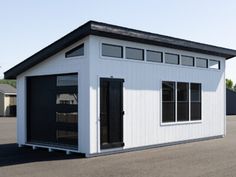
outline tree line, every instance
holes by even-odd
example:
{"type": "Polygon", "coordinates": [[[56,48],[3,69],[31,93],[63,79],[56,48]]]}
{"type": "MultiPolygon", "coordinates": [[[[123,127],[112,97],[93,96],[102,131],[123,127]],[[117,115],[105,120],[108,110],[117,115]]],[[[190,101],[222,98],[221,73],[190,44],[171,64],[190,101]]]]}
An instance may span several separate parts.
{"type": "Polygon", "coordinates": [[[16,87],[16,80],[10,80],[0,79],[0,84],[8,84],[14,87],[15,89],[16,87]]]}
{"type": "Polygon", "coordinates": [[[231,79],[226,79],[226,88],[230,89],[236,92],[236,83],[235,85],[231,79]]]}

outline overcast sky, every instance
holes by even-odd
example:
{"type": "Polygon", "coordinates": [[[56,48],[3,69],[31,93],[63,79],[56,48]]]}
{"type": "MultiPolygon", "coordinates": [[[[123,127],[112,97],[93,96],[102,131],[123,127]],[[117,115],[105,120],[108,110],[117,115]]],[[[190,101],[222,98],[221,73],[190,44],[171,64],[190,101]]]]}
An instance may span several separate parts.
{"type": "MultiPolygon", "coordinates": [[[[138,0],[52,0],[2,0],[0,3],[0,49],[1,53],[0,60],[0,79],[5,71],[66,34],[89,20],[94,20],[142,30],[200,42],[229,48],[236,49],[236,1],[234,0],[138,0]]],[[[236,58],[227,61],[226,77],[232,79],[236,84],[236,58]]]]}

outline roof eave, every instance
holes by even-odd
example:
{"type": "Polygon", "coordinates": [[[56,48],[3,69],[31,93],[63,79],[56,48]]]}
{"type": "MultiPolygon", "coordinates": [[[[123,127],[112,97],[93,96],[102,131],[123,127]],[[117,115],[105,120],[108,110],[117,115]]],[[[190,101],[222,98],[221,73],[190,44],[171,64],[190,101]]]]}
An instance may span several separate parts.
{"type": "Polygon", "coordinates": [[[228,59],[232,58],[236,56],[236,50],[233,50],[211,45],[199,43],[191,41],[180,39],[162,35],[141,31],[127,28],[93,21],[89,21],[75,30],[48,46],[38,52],[30,57],[19,64],[10,69],[4,73],[4,79],[16,79],[17,75],[18,75],[37,64],[45,60],[58,52],[80,40],[88,35],[94,35],[124,40],[148,44],[155,45],[189,51],[206,54],[210,55],[224,57],[222,58],[228,59]]]}
{"type": "Polygon", "coordinates": [[[5,72],[4,73],[4,78],[7,79],[16,79],[17,75],[21,74],[22,72],[22,70],[27,70],[28,68],[33,66],[45,60],[50,57],[56,53],[73,44],[79,40],[89,35],[90,31],[91,21],[89,21],[75,30],[64,36],[58,40],[46,47],[41,50],[25,60],[5,72]]]}
{"type": "Polygon", "coordinates": [[[236,50],[229,49],[211,45],[196,42],[177,38],[161,35],[142,31],[126,28],[108,24],[103,23],[93,22],[91,28],[91,33],[94,35],[112,38],[125,40],[142,43],[161,46],[171,48],[190,51],[200,53],[216,56],[222,57],[226,59],[228,59],[232,58],[236,56],[236,50]]]}

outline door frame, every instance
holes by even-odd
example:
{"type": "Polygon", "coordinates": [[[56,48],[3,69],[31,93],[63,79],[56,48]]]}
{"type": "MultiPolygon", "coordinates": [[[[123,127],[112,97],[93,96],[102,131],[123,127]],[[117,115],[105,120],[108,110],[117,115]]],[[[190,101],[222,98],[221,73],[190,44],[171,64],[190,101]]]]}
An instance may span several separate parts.
{"type": "MultiPolygon", "coordinates": [[[[28,134],[29,128],[30,130],[28,123],[30,115],[29,112],[30,112],[29,105],[30,101],[29,99],[29,95],[31,91],[29,88],[29,80],[32,78],[42,77],[55,76],[64,76],[73,75],[77,75],[77,81],[78,79],[77,86],[77,94],[79,98],[79,78],[80,80],[79,73],[77,72],[70,72],[68,73],[55,73],[51,74],[35,75],[30,75],[25,77],[25,98],[26,102],[25,103],[25,123],[24,121],[25,127],[25,144],[30,145],[35,145],[47,147],[54,147],[58,149],[71,149],[70,145],[60,145],[48,143],[37,143],[29,141],[28,134]]],[[[77,141],[77,145],[72,149],[76,149],[76,152],[80,150],[80,145],[79,141],[80,139],[79,137],[80,133],[79,124],[80,126],[79,117],[79,103],[77,106],[77,112],[78,116],[77,123],[77,134],[78,138],[77,141]]]]}
{"type": "Polygon", "coordinates": [[[125,145],[124,140],[124,105],[124,84],[122,84],[126,81],[122,78],[116,78],[102,77],[98,77],[98,95],[97,100],[98,100],[97,104],[98,112],[98,129],[97,134],[98,132],[97,141],[97,148],[98,152],[101,151],[110,151],[116,149],[123,149],[124,145],[125,145]],[[102,148],[101,141],[101,115],[100,117],[101,110],[100,103],[101,99],[100,94],[101,84],[101,80],[106,81],[118,81],[122,82],[121,95],[121,110],[120,110],[122,114],[121,117],[121,136],[122,142],[120,143],[115,144],[115,143],[112,145],[107,145],[106,147],[102,148]]]}

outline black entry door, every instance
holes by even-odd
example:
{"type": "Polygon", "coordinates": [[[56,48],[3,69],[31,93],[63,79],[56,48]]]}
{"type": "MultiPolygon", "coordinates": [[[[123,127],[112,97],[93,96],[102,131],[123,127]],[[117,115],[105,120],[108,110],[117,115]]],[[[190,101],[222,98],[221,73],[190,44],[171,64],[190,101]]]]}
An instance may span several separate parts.
{"type": "Polygon", "coordinates": [[[122,79],[115,79],[101,78],[100,81],[100,133],[101,149],[120,147],[124,146],[123,139],[123,88],[123,84],[124,80],[122,79]]]}
{"type": "Polygon", "coordinates": [[[48,144],[57,146],[78,147],[78,97],[77,74],[69,74],[67,75],[55,75],[43,76],[31,77],[27,78],[27,143],[33,143],[48,144]]]}

